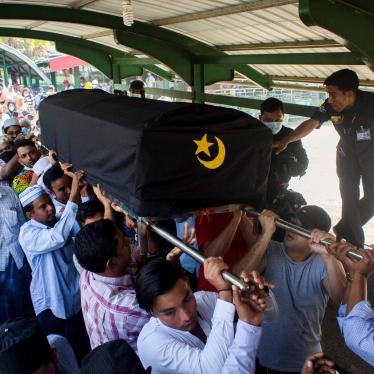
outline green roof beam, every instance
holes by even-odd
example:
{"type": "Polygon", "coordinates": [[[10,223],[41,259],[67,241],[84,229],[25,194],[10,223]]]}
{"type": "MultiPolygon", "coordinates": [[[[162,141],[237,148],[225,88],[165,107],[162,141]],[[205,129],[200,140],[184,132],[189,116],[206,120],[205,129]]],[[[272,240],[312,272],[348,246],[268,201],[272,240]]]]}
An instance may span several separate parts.
{"type": "Polygon", "coordinates": [[[142,65],[159,64],[160,62],[153,58],[147,58],[127,57],[114,57],[113,59],[114,63],[128,65],[142,65]]]}
{"type": "Polygon", "coordinates": [[[342,38],[346,40],[349,49],[363,56],[368,66],[374,71],[374,45],[372,40],[374,25],[374,2],[365,0],[337,0],[333,1],[319,0],[299,0],[299,15],[302,21],[308,26],[319,26],[334,33],[342,38]]]}
{"type": "MultiPolygon", "coordinates": [[[[78,38],[50,32],[12,28],[0,28],[0,34],[5,36],[22,37],[37,39],[54,41],[58,50],[64,53],[70,54],[80,58],[94,66],[110,78],[113,79],[113,58],[120,58],[124,57],[130,59],[136,59],[136,57],[117,49],[106,46],[102,44],[78,38]]],[[[142,74],[142,70],[135,66],[131,67],[123,67],[121,62],[121,68],[118,68],[118,79],[142,74]]],[[[143,67],[166,80],[172,80],[172,75],[159,67],[147,64],[143,67]]]]}
{"type": "Polygon", "coordinates": [[[279,65],[284,64],[290,65],[294,64],[301,65],[365,65],[361,58],[350,52],[338,52],[334,53],[292,53],[270,54],[247,54],[218,56],[204,56],[194,57],[194,63],[211,64],[275,64],[279,65]]]}
{"type": "MultiPolygon", "coordinates": [[[[0,3],[0,18],[7,19],[21,19],[76,23],[113,29],[117,30],[117,38],[123,45],[131,47],[144,52],[150,56],[155,58],[171,68],[189,84],[193,85],[193,63],[190,59],[194,56],[209,55],[226,55],[213,47],[196,40],[169,30],[157,27],[150,24],[135,21],[131,27],[124,26],[122,17],[90,11],[61,7],[37,5],[31,5],[8,3],[0,3]],[[178,70],[169,64],[173,58],[174,60],[173,66],[186,66],[182,63],[178,63],[179,59],[187,59],[189,62],[187,69],[178,70]],[[130,32],[134,35],[138,36],[142,42],[134,46],[134,37],[130,43],[126,38],[130,32]],[[169,59],[163,59],[159,56],[169,56],[169,59]],[[159,41],[152,45],[157,40],[159,41]],[[164,50],[162,53],[160,49],[164,50]]],[[[223,81],[232,80],[234,75],[233,70],[231,66],[219,66],[211,67],[205,68],[204,79],[204,84],[207,85],[219,81],[223,81]]],[[[257,81],[259,73],[254,70],[244,69],[241,71],[238,67],[238,72],[242,73],[259,85],[263,85],[266,82],[265,88],[270,88],[272,82],[263,75],[261,80],[257,81]],[[250,75],[246,74],[254,73],[250,75]]]]}

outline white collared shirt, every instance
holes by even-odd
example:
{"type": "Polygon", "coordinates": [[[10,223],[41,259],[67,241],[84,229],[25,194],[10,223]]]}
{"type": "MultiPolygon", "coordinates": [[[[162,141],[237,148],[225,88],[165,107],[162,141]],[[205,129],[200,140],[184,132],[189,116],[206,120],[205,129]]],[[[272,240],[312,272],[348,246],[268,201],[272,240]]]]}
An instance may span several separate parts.
{"type": "Polygon", "coordinates": [[[338,316],[337,320],[342,334],[345,340],[346,345],[355,353],[372,366],[374,366],[374,311],[367,301],[359,301],[352,309],[347,316],[346,313],[347,305],[341,305],[338,312],[338,316]]]}
{"type": "Polygon", "coordinates": [[[47,309],[51,309],[52,313],[58,318],[65,319],[77,313],[80,309],[79,275],[75,268],[73,261],[73,243],[72,238],[76,233],[74,228],[76,221],[76,214],[78,207],[74,202],[69,201],[61,217],[52,228],[32,219],[24,224],[20,230],[19,241],[26,255],[32,270],[32,279],[30,287],[31,296],[36,315],[47,309]]]}
{"type": "Polygon", "coordinates": [[[199,316],[197,321],[208,338],[206,344],[189,332],[178,330],[165,326],[158,318],[152,317],[149,322],[145,325],[138,338],[138,353],[144,367],[152,366],[152,374],[172,373],[187,374],[213,374],[220,373],[225,374],[232,373],[234,369],[236,374],[253,373],[255,368],[255,357],[261,333],[261,328],[241,322],[238,323],[236,333],[234,338],[234,319],[235,309],[234,304],[217,299],[217,294],[210,292],[197,292],[195,294],[199,316]]]}

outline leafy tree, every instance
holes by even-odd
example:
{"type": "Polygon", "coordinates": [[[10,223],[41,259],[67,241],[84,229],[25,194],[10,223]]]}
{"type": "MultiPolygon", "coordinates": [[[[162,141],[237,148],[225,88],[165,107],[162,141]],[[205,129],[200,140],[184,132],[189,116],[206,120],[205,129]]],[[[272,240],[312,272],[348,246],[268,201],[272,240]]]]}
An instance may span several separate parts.
{"type": "Polygon", "coordinates": [[[53,42],[33,39],[18,38],[12,37],[0,37],[0,42],[8,45],[18,50],[25,55],[34,61],[48,56],[48,54],[55,52],[55,46],[53,42]]]}

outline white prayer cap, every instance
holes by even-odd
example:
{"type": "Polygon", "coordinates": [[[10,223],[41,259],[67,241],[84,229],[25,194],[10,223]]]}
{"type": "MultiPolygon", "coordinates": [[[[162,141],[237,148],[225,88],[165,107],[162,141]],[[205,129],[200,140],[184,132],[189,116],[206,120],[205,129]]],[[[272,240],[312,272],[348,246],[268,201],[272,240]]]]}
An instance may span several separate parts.
{"type": "Polygon", "coordinates": [[[38,177],[52,166],[49,162],[49,160],[47,156],[39,158],[39,160],[34,164],[33,168],[33,171],[38,177]]]}
{"type": "Polygon", "coordinates": [[[41,196],[46,194],[46,193],[41,186],[37,185],[33,185],[33,186],[26,188],[19,196],[19,197],[21,204],[24,208],[31,204],[34,201],[41,196]]]}
{"type": "Polygon", "coordinates": [[[18,120],[19,119],[13,118],[9,118],[5,120],[3,124],[3,131],[4,131],[8,128],[12,126],[20,126],[20,124],[18,120]]]}

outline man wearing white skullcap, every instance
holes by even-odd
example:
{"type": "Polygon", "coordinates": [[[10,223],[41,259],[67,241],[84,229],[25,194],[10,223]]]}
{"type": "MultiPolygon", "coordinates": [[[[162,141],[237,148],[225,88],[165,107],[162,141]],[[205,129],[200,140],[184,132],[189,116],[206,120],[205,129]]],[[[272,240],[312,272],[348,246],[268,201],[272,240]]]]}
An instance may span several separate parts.
{"type": "Polygon", "coordinates": [[[75,268],[73,260],[73,245],[72,238],[77,233],[76,216],[80,194],[79,184],[84,172],[76,172],[74,174],[69,201],[60,219],[56,219],[55,208],[50,197],[43,188],[38,185],[31,186],[21,193],[19,197],[26,215],[30,220],[21,226],[19,241],[26,255],[32,269],[31,296],[37,318],[46,335],[57,334],[65,336],[71,344],[78,358],[82,358],[89,349],[88,337],[84,325],[81,309],[79,286],[79,275],[75,268]]]}

